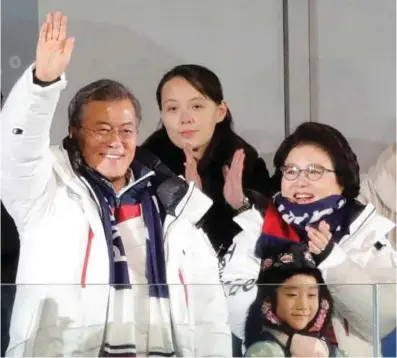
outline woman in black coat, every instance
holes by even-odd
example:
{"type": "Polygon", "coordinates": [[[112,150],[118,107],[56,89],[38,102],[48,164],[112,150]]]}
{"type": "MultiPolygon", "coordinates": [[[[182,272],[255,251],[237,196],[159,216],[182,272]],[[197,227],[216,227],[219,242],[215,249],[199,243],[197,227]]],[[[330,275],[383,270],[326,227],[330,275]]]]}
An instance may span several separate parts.
{"type": "Polygon", "coordinates": [[[257,151],[234,132],[232,128],[232,116],[223,98],[223,90],[218,77],[211,71],[199,65],[180,65],[167,72],[159,83],[156,94],[158,106],[161,112],[162,127],[154,133],[141,146],[153,153],[176,174],[184,176],[187,180],[195,182],[213,201],[213,205],[202,220],[202,225],[219,257],[223,256],[232,242],[233,238],[240,230],[237,224],[233,222],[233,217],[239,212],[250,207],[253,197],[257,193],[270,196],[270,181],[265,162],[258,155],[257,151]]]}

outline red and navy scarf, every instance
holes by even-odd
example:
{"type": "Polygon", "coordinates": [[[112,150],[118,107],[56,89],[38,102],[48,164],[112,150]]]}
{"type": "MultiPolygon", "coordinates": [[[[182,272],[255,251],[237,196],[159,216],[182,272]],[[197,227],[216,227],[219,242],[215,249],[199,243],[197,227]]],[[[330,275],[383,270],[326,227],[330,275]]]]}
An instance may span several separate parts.
{"type": "Polygon", "coordinates": [[[138,212],[142,209],[143,219],[148,232],[147,243],[147,272],[150,297],[167,298],[169,295],[167,284],[161,219],[153,200],[151,187],[149,183],[152,176],[150,170],[137,162],[133,162],[131,166],[135,181],[134,185],[127,190],[118,198],[111,184],[98,172],[86,166],[81,166],[80,171],[83,176],[88,182],[93,190],[99,202],[102,214],[101,218],[108,245],[110,272],[110,282],[117,290],[131,287],[128,271],[128,265],[122,239],[117,225],[123,221],[136,217],[138,212]]]}
{"type": "Polygon", "coordinates": [[[116,194],[111,184],[98,172],[86,166],[80,168],[80,172],[86,180],[98,199],[101,211],[101,217],[108,247],[110,272],[109,282],[114,290],[109,299],[111,298],[112,314],[107,318],[111,323],[106,330],[105,340],[101,349],[100,355],[108,357],[136,357],[138,350],[147,349],[146,356],[175,356],[174,345],[172,334],[172,326],[169,322],[170,313],[169,298],[169,289],[167,285],[165,257],[163,239],[161,216],[155,204],[154,191],[149,180],[156,174],[134,160],[131,166],[135,182],[127,186],[121,194],[116,194]],[[141,309],[132,302],[124,301],[131,298],[132,283],[130,279],[126,254],[118,225],[122,222],[142,215],[146,231],[146,273],[149,289],[149,308],[148,327],[146,347],[137,347],[137,330],[131,317],[122,317],[123,308],[118,306],[124,304],[132,306],[135,311],[141,309]],[[163,322],[159,331],[157,322],[163,322]],[[115,308],[120,310],[115,314],[115,308]]]}
{"type": "Polygon", "coordinates": [[[322,220],[326,221],[329,224],[333,242],[338,242],[348,231],[346,199],[341,195],[333,195],[312,203],[304,204],[299,204],[293,203],[279,193],[274,196],[273,203],[270,203],[266,211],[262,228],[262,233],[257,243],[256,253],[258,257],[263,257],[266,249],[270,246],[279,244],[284,242],[309,242],[305,228],[307,225],[317,227],[322,220]]]}

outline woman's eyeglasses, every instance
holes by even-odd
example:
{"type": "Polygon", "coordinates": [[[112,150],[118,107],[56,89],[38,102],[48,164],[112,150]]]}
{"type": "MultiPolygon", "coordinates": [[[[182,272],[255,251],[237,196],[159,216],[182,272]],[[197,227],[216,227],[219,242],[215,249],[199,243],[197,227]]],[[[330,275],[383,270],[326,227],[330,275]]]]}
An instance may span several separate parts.
{"type": "Polygon", "coordinates": [[[284,178],[291,181],[297,179],[300,175],[303,172],[308,179],[312,181],[316,181],[318,180],[322,177],[325,172],[330,172],[335,173],[335,170],[328,169],[320,165],[313,165],[315,164],[311,165],[307,168],[306,169],[302,169],[296,166],[290,165],[284,166],[280,168],[281,171],[284,178]]]}

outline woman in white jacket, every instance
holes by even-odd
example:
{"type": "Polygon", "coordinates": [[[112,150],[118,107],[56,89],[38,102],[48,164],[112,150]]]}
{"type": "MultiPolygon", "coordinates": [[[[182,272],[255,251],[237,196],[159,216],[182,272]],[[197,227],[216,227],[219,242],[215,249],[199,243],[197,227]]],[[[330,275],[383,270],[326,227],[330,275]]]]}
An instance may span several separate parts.
{"type": "Polygon", "coordinates": [[[8,356],[231,356],[231,342],[224,294],[219,282],[216,256],[206,235],[195,226],[211,204],[210,200],[190,184],[173,175],[154,158],[135,150],[140,116],[140,104],[129,90],[120,83],[110,80],[95,81],[79,90],[69,105],[69,134],[60,148],[50,148],[50,127],[61,90],[66,86],[64,72],[72,55],[74,39],[66,36],[67,18],[58,12],[48,16],[40,31],[35,64],[29,67],[13,88],[1,114],[2,200],[14,219],[20,233],[21,249],[17,280],[18,288],[11,323],[8,356]]]}
{"type": "MultiPolygon", "coordinates": [[[[233,333],[242,338],[243,327],[248,308],[255,298],[256,290],[255,283],[260,269],[263,248],[270,244],[276,244],[286,241],[307,242],[334,300],[335,314],[332,321],[333,329],[327,338],[332,339],[351,356],[372,356],[374,331],[373,322],[374,305],[373,284],[378,284],[379,294],[379,328],[381,338],[394,329],[396,322],[396,253],[385,236],[394,226],[392,222],[377,214],[371,204],[364,206],[355,200],[359,193],[359,164],[347,141],[339,131],[327,125],[307,122],[299,126],[296,131],[284,140],[274,158],[275,171],[274,182],[281,191],[265,206],[255,206],[234,218],[244,231],[235,238],[226,258],[222,278],[228,298],[230,319],[233,333]]],[[[323,346],[313,338],[297,335],[285,339],[292,338],[292,355],[297,356],[312,356],[316,354],[327,356],[323,346]]]]}

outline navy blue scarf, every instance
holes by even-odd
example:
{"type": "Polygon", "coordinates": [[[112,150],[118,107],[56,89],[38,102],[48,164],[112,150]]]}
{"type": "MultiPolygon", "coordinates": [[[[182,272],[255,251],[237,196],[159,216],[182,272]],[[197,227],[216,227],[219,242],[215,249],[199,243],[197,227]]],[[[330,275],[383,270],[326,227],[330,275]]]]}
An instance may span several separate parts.
{"type": "Polygon", "coordinates": [[[305,229],[306,226],[311,226],[317,228],[321,221],[325,221],[330,227],[330,231],[332,234],[332,241],[338,243],[343,236],[347,233],[349,224],[348,220],[348,205],[346,205],[346,198],[341,195],[332,195],[314,202],[305,204],[299,204],[291,202],[280,193],[274,196],[274,205],[284,221],[285,222],[293,227],[300,237],[302,241],[308,241],[307,233],[305,229]]]}
{"type": "Polygon", "coordinates": [[[117,225],[121,219],[119,213],[131,213],[133,208],[142,209],[143,219],[148,232],[147,243],[147,265],[146,269],[149,288],[149,297],[168,298],[169,294],[166,277],[166,271],[161,218],[153,201],[152,194],[152,188],[150,185],[150,170],[146,167],[137,162],[133,162],[131,166],[136,184],[131,187],[118,198],[111,184],[98,172],[84,165],[79,168],[79,171],[88,182],[94,191],[99,202],[102,214],[102,222],[108,246],[110,270],[110,283],[114,285],[115,289],[123,289],[131,287],[128,271],[128,264],[126,260],[115,260],[116,256],[125,256],[125,252],[122,240],[117,225]]]}
{"type": "Polygon", "coordinates": [[[340,195],[333,195],[312,203],[304,204],[299,204],[293,203],[279,193],[274,196],[274,202],[270,203],[266,210],[261,234],[256,246],[256,255],[260,257],[273,245],[288,242],[308,242],[309,240],[305,227],[309,225],[317,228],[322,219],[329,224],[332,237],[332,242],[338,243],[343,236],[349,233],[349,229],[351,214],[351,205],[346,204],[346,199],[340,195]]]}

